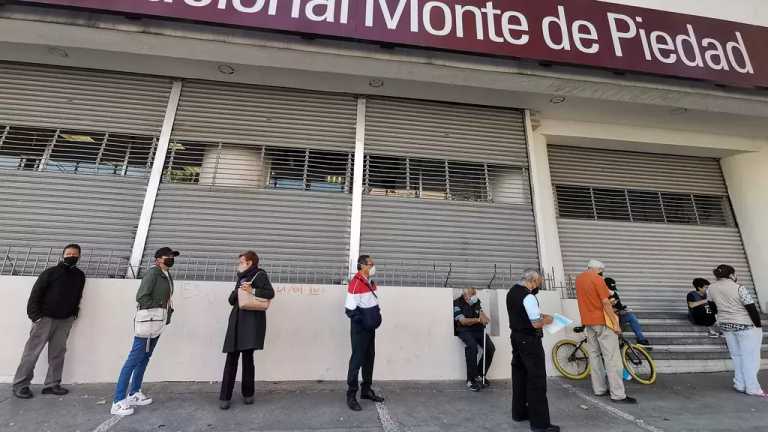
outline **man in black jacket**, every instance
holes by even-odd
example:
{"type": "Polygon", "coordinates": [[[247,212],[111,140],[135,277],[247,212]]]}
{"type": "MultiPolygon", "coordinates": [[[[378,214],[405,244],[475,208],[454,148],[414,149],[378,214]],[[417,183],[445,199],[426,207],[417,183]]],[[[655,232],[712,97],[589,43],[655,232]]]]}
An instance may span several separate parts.
{"type": "Polygon", "coordinates": [[[560,428],[551,424],[546,391],[546,376],[545,355],[542,343],[543,327],[552,323],[552,317],[541,313],[536,295],[543,280],[540,272],[534,269],[524,270],[521,280],[509,290],[506,300],[511,332],[511,342],[513,355],[512,366],[513,397],[512,416],[514,421],[529,421],[532,432],[559,432],[560,428]]]}
{"type": "Polygon", "coordinates": [[[60,396],[68,394],[68,390],[60,386],[65,357],[68,336],[74,320],[78,315],[85,282],[85,274],[75,266],[80,258],[81,248],[76,243],[65,246],[62,261],[57,265],[42,272],[33,287],[27,304],[27,313],[32,323],[32,328],[13,382],[13,394],[20,399],[29,399],[34,396],[29,387],[32,380],[36,363],[44,347],[48,344],[48,360],[49,366],[42,393],[60,396]]]}

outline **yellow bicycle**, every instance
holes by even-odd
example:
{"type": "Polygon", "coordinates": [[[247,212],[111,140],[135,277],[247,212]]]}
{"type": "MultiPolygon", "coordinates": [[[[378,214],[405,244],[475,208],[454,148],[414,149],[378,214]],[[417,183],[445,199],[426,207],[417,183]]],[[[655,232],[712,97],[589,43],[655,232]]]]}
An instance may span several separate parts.
{"type": "MultiPolygon", "coordinates": [[[[590,373],[590,367],[588,354],[584,346],[587,341],[586,337],[580,341],[565,339],[560,341],[553,347],[552,354],[554,364],[556,368],[564,377],[575,380],[585,379],[590,373]]],[[[639,345],[629,343],[623,336],[619,335],[621,355],[624,367],[635,380],[642,384],[653,384],[657,377],[655,363],[647,349],[639,345]]],[[[584,327],[576,327],[573,332],[580,333],[584,332],[584,327]]]]}

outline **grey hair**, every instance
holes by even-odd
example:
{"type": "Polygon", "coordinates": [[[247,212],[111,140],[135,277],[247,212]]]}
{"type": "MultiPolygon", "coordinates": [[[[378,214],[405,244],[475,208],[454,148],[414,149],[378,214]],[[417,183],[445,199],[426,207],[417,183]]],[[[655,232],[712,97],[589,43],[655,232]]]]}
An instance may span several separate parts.
{"type": "Polygon", "coordinates": [[[541,273],[538,269],[528,268],[523,271],[520,279],[518,283],[530,282],[534,282],[538,279],[542,277],[541,273]]]}

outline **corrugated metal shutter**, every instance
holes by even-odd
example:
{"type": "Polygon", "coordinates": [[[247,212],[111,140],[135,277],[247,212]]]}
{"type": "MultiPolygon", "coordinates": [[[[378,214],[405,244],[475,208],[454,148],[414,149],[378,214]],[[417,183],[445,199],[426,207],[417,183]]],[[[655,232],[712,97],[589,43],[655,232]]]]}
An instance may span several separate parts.
{"type": "Polygon", "coordinates": [[[146,181],[157,136],[161,128],[171,86],[170,80],[129,74],[40,66],[0,63],[0,203],[0,255],[0,273],[33,274],[57,260],[65,243],[78,242],[84,249],[80,266],[91,276],[124,277],[146,186],[146,181]]]}
{"type": "Polygon", "coordinates": [[[168,245],[182,251],[176,270],[177,277],[193,280],[233,280],[237,254],[251,248],[259,254],[263,266],[275,282],[339,282],[347,274],[351,204],[351,158],[354,148],[357,103],[353,96],[264,87],[189,81],[183,87],[163,183],[160,188],[145,251],[145,264],[149,263],[156,248],[168,245]],[[285,173],[296,168],[296,174],[285,173]]]}
{"type": "Polygon", "coordinates": [[[144,134],[159,134],[166,108],[171,85],[169,79],[129,74],[43,66],[37,66],[0,63],[0,124],[27,126],[144,134]]]}
{"type": "Polygon", "coordinates": [[[219,142],[234,144],[277,146],[331,150],[348,150],[353,146],[356,120],[356,101],[351,95],[323,93],[278,88],[196,81],[184,82],[181,102],[178,110],[173,133],[174,139],[194,141],[219,142]]]}
{"type": "Polygon", "coordinates": [[[379,283],[394,285],[442,286],[450,268],[449,286],[460,287],[471,285],[483,286],[489,282],[497,266],[496,287],[508,286],[524,267],[538,267],[536,236],[527,175],[527,154],[523,119],[521,111],[431,102],[373,98],[367,102],[366,131],[366,192],[364,196],[361,235],[361,253],[371,254],[377,262],[379,283]],[[420,191],[415,172],[419,168],[434,181],[443,169],[446,186],[442,191],[432,182],[430,191],[420,191]],[[504,176],[515,184],[496,189],[494,183],[504,176]],[[477,184],[464,186],[458,193],[456,182],[473,182],[477,184]],[[490,170],[504,175],[488,174],[490,170]]]}
{"type": "MultiPolygon", "coordinates": [[[[754,286],[738,228],[724,223],[720,226],[691,223],[656,223],[601,220],[581,220],[561,215],[557,221],[566,273],[573,276],[584,270],[588,259],[598,259],[606,263],[606,275],[616,279],[624,303],[637,310],[686,310],[685,294],[692,289],[692,280],[697,277],[712,279],[712,269],[722,263],[733,265],[737,270],[741,283],[754,291],[754,286]]],[[[718,163],[715,159],[550,146],[550,164],[553,184],[624,188],[706,194],[727,196],[725,183],[718,163]]]]}

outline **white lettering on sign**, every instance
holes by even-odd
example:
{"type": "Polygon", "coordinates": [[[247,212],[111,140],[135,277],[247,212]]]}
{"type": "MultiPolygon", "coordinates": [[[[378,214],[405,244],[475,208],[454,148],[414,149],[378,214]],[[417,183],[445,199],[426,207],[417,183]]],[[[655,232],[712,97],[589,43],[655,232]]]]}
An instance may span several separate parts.
{"type": "Polygon", "coordinates": [[[747,78],[743,75],[756,75],[755,68],[766,69],[765,48],[753,46],[760,37],[760,28],[710,19],[620,6],[590,5],[582,7],[570,7],[552,0],[540,0],[530,13],[509,9],[510,2],[475,0],[144,0],[153,3],[164,3],[163,7],[125,6],[132,3],[89,0],[25,0],[35,2],[87,7],[111,9],[163,15],[173,8],[197,8],[192,18],[209,17],[210,21],[250,26],[270,28],[302,31],[300,20],[311,24],[306,30],[320,34],[509,56],[656,72],[673,75],[738,82],[743,81],[768,86],[768,71],[760,70],[758,76],[747,78]],[[349,22],[353,16],[362,22],[349,22]],[[210,12],[201,13],[201,8],[209,8],[210,12]],[[730,77],[719,72],[730,72],[730,77]]]}

